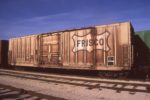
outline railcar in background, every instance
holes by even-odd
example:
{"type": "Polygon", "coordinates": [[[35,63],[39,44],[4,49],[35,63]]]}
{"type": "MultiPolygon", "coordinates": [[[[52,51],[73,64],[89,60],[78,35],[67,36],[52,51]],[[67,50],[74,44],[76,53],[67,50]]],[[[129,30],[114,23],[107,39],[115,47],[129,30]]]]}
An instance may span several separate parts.
{"type": "MultiPolygon", "coordinates": [[[[150,31],[146,30],[148,31],[144,31],[136,32],[135,35],[135,40],[134,44],[135,48],[134,53],[135,57],[134,58],[136,68],[134,69],[137,69],[144,72],[144,73],[148,73],[150,77],[150,31]]],[[[139,73],[138,71],[135,72],[139,73]]]]}
{"type": "Polygon", "coordinates": [[[4,67],[4,68],[8,66],[8,40],[0,40],[0,67],[4,67]]]}

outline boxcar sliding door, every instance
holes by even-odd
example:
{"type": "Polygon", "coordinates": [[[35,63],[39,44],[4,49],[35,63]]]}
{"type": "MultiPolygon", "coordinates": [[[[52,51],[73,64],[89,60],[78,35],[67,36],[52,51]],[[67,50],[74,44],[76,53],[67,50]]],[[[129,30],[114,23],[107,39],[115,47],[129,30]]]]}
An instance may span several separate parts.
{"type": "Polygon", "coordinates": [[[52,67],[56,65],[59,65],[59,55],[60,57],[59,50],[59,34],[55,34],[47,33],[48,34],[44,34],[40,35],[40,62],[39,60],[40,65],[42,65],[48,67],[52,66],[52,67]]]}

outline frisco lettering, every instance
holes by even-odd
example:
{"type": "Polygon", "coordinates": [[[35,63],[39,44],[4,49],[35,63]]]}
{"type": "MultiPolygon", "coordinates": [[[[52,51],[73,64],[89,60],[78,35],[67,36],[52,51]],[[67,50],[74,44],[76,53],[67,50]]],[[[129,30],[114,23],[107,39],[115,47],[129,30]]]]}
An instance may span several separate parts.
{"type": "Polygon", "coordinates": [[[99,39],[93,39],[81,40],[77,40],[77,47],[81,46],[84,47],[96,45],[96,46],[99,45],[104,45],[104,41],[101,37],[101,39],[97,40],[99,39]]]}
{"type": "Polygon", "coordinates": [[[109,32],[108,34],[108,32],[104,32],[100,34],[98,34],[94,37],[93,38],[91,34],[89,34],[82,36],[75,35],[73,36],[74,44],[73,52],[75,52],[81,50],[86,50],[90,52],[94,50],[95,49],[100,50],[109,51],[110,48],[109,47],[107,43],[108,43],[109,32]]]}

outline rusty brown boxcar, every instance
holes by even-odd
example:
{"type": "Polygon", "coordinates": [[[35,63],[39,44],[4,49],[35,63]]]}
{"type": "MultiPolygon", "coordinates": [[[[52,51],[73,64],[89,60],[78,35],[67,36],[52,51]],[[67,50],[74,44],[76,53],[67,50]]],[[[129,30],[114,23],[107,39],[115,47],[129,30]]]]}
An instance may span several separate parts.
{"type": "Polygon", "coordinates": [[[0,67],[7,67],[8,63],[8,40],[0,40],[0,67]]]}
{"type": "Polygon", "coordinates": [[[130,70],[132,66],[133,62],[133,48],[132,39],[134,32],[132,26],[130,22],[121,22],[123,23],[119,23],[104,25],[95,26],[86,28],[68,30],[55,32],[46,33],[37,35],[25,36],[26,37],[13,38],[9,40],[10,45],[9,46],[9,63],[12,65],[26,66],[41,67],[49,67],[49,68],[53,67],[75,69],[79,69],[100,70],[121,71],[122,70],[130,70]]]}

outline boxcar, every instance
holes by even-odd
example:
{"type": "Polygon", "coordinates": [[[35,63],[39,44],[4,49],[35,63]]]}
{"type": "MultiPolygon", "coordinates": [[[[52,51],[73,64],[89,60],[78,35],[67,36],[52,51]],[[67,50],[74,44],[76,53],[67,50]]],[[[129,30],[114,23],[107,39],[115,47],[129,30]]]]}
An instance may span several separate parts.
{"type": "Polygon", "coordinates": [[[8,40],[0,40],[0,66],[3,67],[7,67],[8,63],[8,40]]]}
{"type": "Polygon", "coordinates": [[[13,38],[9,40],[10,45],[9,46],[9,59],[10,57],[9,63],[12,65],[40,67],[45,67],[50,68],[55,67],[60,68],[79,69],[100,70],[120,71],[125,70],[130,70],[134,62],[133,59],[133,45],[132,38],[134,34],[134,31],[130,22],[121,22],[123,23],[119,23],[104,25],[95,26],[91,27],[76,29],[62,31],[46,33],[37,35],[25,36],[23,37],[13,38]]]}

